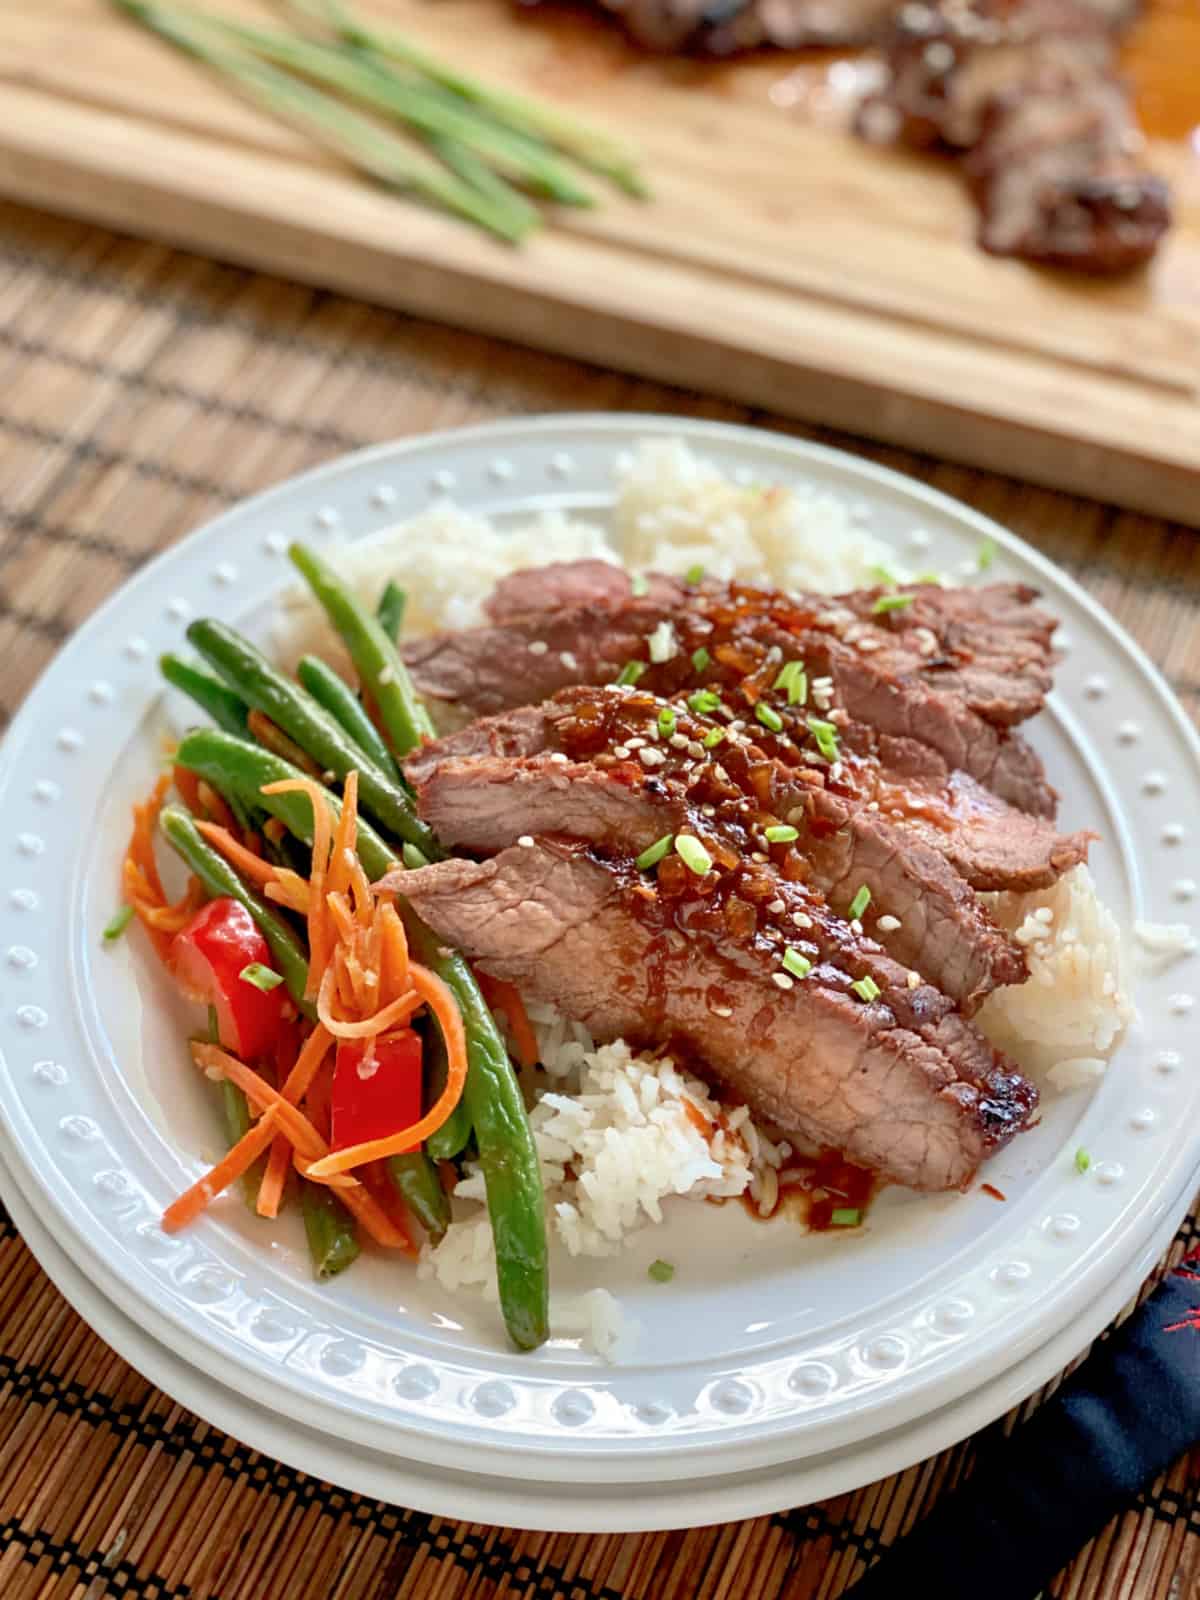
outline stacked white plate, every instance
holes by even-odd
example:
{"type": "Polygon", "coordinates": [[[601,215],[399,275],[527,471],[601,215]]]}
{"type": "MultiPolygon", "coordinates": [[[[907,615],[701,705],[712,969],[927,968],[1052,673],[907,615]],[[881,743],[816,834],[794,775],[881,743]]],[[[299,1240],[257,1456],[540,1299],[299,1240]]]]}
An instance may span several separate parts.
{"type": "MultiPolygon", "coordinates": [[[[812,1500],[899,1469],[987,1423],[1067,1363],[1135,1290],[1191,1202],[1200,1151],[1200,1082],[1190,1068],[1196,1036],[1192,962],[1135,974],[1139,1018],[1097,1090],[1047,1098],[1040,1122],[992,1162],[987,1179],[1006,1196],[913,1197],[889,1190],[854,1237],[804,1238],[786,1224],[754,1225],[739,1209],[681,1205],[618,1260],[564,1267],[556,1287],[607,1286],[642,1325],[634,1357],[610,1366],[563,1338],[531,1356],[511,1352],[490,1306],[449,1296],[402,1265],[365,1260],[329,1286],[312,1283],[298,1224],[262,1225],[229,1195],[187,1234],[167,1239],[157,1224],[163,1208],[215,1155],[219,1137],[206,1084],[186,1064],[188,1016],[135,937],[103,949],[101,932],[119,898],[117,871],[130,809],[157,772],[166,720],[155,662],[198,613],[218,616],[261,636],[290,571],[283,552],[295,536],[333,546],[413,515],[441,494],[503,523],[555,507],[603,521],[619,456],[642,436],[672,434],[746,479],[813,486],[841,498],[908,561],[953,573],[994,538],[996,576],[1032,581],[1063,622],[1057,689],[1031,733],[1063,798],[1063,823],[1099,829],[1092,870],[1123,925],[1187,918],[1200,776],[1195,734],[1153,668],[1093,600],[1022,542],[949,499],[858,460],[763,433],[666,418],[580,416],[505,424],[373,450],[296,480],[229,513],[153,564],[116,595],[59,655],[12,727],[0,758],[0,960],[0,1188],[46,1269],[87,1319],[150,1378],[221,1427],[305,1470],[429,1511],[529,1527],[624,1530],[724,1520],[812,1500]],[[657,1255],[678,1267],[669,1287],[649,1282],[645,1267],[657,1255]],[[1080,1145],[1094,1158],[1084,1175],[1073,1160],[1080,1145]]],[[[413,549],[406,581],[420,584],[421,549],[413,549]]]]}

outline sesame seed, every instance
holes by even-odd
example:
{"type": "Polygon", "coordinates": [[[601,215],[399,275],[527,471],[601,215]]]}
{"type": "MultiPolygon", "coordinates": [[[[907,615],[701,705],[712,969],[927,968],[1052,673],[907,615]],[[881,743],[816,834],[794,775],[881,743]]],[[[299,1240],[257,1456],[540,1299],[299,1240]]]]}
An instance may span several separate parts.
{"type": "Polygon", "coordinates": [[[638,757],[646,767],[656,767],[664,764],[667,758],[665,754],[659,750],[647,746],[638,751],[638,757]]]}
{"type": "Polygon", "coordinates": [[[915,971],[910,970],[907,975],[907,984],[910,989],[915,989],[920,986],[921,982],[920,974],[915,971]]]}
{"type": "Polygon", "coordinates": [[[639,749],[645,745],[646,741],[642,736],[635,736],[626,741],[627,749],[631,751],[639,749]]]}
{"type": "Polygon", "coordinates": [[[839,760],[833,763],[830,769],[829,776],[830,780],[835,781],[841,777],[843,770],[843,763],[839,760]]]}
{"type": "Polygon", "coordinates": [[[525,848],[533,848],[535,841],[531,835],[526,834],[520,836],[517,841],[519,846],[525,848]]]}
{"type": "Polygon", "coordinates": [[[794,986],[794,980],[786,973],[780,972],[772,973],[772,980],[781,990],[791,990],[794,986]]]}
{"type": "Polygon", "coordinates": [[[546,654],[549,648],[548,644],[544,641],[540,640],[536,640],[529,643],[527,647],[529,653],[538,656],[546,654]]]}
{"type": "Polygon", "coordinates": [[[716,812],[715,806],[711,804],[706,804],[701,807],[703,815],[710,817],[715,816],[716,812]]]}
{"type": "Polygon", "coordinates": [[[768,904],[767,910],[773,914],[780,914],[784,913],[786,909],[785,904],[782,899],[777,898],[768,904]]]}
{"type": "Polygon", "coordinates": [[[868,637],[864,637],[857,641],[856,647],[860,653],[872,653],[879,650],[882,646],[882,641],[868,637]]]}
{"type": "Polygon", "coordinates": [[[792,913],[792,921],[798,927],[807,929],[813,926],[812,919],[805,913],[799,910],[792,913]]]}
{"type": "Polygon", "coordinates": [[[863,933],[863,926],[860,919],[855,918],[850,921],[849,925],[851,929],[855,934],[860,935],[863,933]]]}
{"type": "Polygon", "coordinates": [[[719,1005],[714,1005],[710,1008],[714,1015],[725,1018],[732,1016],[732,1008],[727,1006],[719,1005]]]}
{"type": "Polygon", "coordinates": [[[873,800],[868,803],[866,808],[868,811],[877,812],[881,809],[877,800],[873,800]]]}
{"type": "Polygon", "coordinates": [[[787,820],[790,824],[797,825],[806,820],[807,814],[805,805],[798,805],[791,810],[787,815],[787,820]]]}
{"type": "Polygon", "coordinates": [[[322,780],[325,785],[332,785],[336,780],[336,774],[330,769],[326,769],[322,774],[322,780]]]}
{"type": "Polygon", "coordinates": [[[783,653],[781,647],[777,645],[772,645],[769,649],[764,660],[766,665],[774,665],[783,659],[783,653]]]}
{"type": "Polygon", "coordinates": [[[631,754],[630,749],[624,745],[618,745],[613,747],[612,754],[620,760],[628,759],[631,754]]]}
{"type": "Polygon", "coordinates": [[[561,651],[559,658],[561,663],[567,670],[572,671],[578,670],[578,664],[575,655],[569,651],[561,651]]]}
{"type": "Polygon", "coordinates": [[[705,754],[703,745],[697,741],[686,741],[686,746],[688,754],[695,759],[702,759],[705,754]]]}
{"type": "Polygon", "coordinates": [[[898,930],[902,925],[901,920],[893,915],[886,914],[879,917],[877,921],[877,927],[884,932],[890,932],[898,930]]]}
{"type": "Polygon", "coordinates": [[[563,765],[568,764],[569,758],[564,752],[552,752],[549,758],[552,763],[563,765]]]}
{"type": "Polygon", "coordinates": [[[761,863],[765,863],[768,858],[766,854],[759,850],[751,851],[751,859],[756,862],[761,863]]]}
{"type": "Polygon", "coordinates": [[[676,749],[686,749],[689,745],[689,741],[686,735],[678,732],[671,736],[669,741],[672,747],[676,749]]]}

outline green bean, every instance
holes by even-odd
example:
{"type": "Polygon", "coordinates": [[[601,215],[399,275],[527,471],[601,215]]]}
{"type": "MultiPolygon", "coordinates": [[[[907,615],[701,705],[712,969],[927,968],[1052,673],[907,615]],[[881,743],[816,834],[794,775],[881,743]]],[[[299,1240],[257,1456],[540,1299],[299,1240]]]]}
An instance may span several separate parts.
{"type": "Polygon", "coordinates": [[[221,681],[169,652],[160,657],[160,668],[164,677],[170,684],[190,697],[225,731],[237,734],[246,734],[248,709],[244,701],[221,681]]]}
{"type": "Polygon", "coordinates": [[[477,1141],[479,1159],[485,1178],[489,1215],[494,1239],[501,1310],[511,1339],[521,1349],[534,1349],[548,1337],[548,1272],[544,1193],[538,1157],[523,1098],[504,1044],[465,958],[445,947],[408,907],[403,908],[410,945],[419,960],[434,969],[453,991],[462,1015],[467,1042],[468,1072],[463,1101],[477,1141]]]}
{"type": "MultiPolygon", "coordinates": [[[[310,847],[313,840],[313,815],[308,794],[296,791],[279,794],[262,794],[263,786],[286,780],[302,779],[306,784],[315,781],[288,762],[252,742],[212,729],[199,729],[186,734],[176,753],[176,761],[223,791],[232,790],[276,816],[292,834],[310,847]]],[[[364,819],[358,818],[358,855],[369,878],[376,880],[396,864],[396,854],[364,819]]],[[[331,792],[325,791],[335,819],[341,816],[341,800],[331,792]]]]}
{"type": "MultiPolygon", "coordinates": [[[[536,1151],[521,1092],[499,1032],[465,958],[446,947],[401,898],[399,905],[411,949],[452,989],[462,1014],[468,1051],[468,1072],[464,1100],[468,1121],[474,1129],[487,1190],[489,1215],[494,1235],[501,1306],[510,1336],[519,1348],[535,1348],[548,1335],[548,1276],[544,1194],[536,1151]]],[[[185,736],[176,760],[216,784],[228,784],[254,796],[307,844],[312,842],[313,816],[309,797],[301,792],[261,796],[261,786],[302,773],[254,744],[214,730],[200,730],[185,736]]],[[[385,844],[366,824],[359,822],[358,852],[366,873],[374,882],[397,863],[385,844]]],[[[341,804],[331,795],[330,803],[337,813],[341,804]]]]}
{"type": "Polygon", "coordinates": [[[322,1281],[334,1276],[353,1263],[360,1251],[350,1218],[327,1185],[303,1182],[301,1186],[301,1204],[308,1247],[316,1278],[322,1281]]]}
{"type": "Polygon", "coordinates": [[[190,641],[252,707],[263,713],[323,769],[343,780],[352,769],[359,772],[359,795],[363,810],[400,839],[415,843],[427,853],[441,853],[430,829],[417,818],[407,793],[375,765],[324,707],[274,668],[255,647],[226,625],[210,618],[194,622],[187,631],[190,641]]]}
{"type": "Polygon", "coordinates": [[[306,654],[299,662],[297,672],[301,685],[339,723],[346,733],[387,776],[399,781],[399,769],[387,746],[349,685],[320,658],[306,654]]]}
{"type": "MultiPolygon", "coordinates": [[[[161,813],[160,826],[165,837],[208,891],[215,896],[230,896],[240,902],[250,914],[268,943],[276,968],[284,977],[293,1000],[308,1016],[315,1014],[304,998],[308,974],[307,958],[296,935],[268,904],[246,885],[232,867],[200,834],[191,816],[179,806],[168,806],[161,813]]],[[[232,735],[214,733],[208,736],[207,731],[187,738],[210,737],[233,740],[232,735]]]]}
{"type": "Polygon", "coordinates": [[[398,644],[407,602],[407,592],[390,580],[385,587],[377,606],[377,618],[393,644],[398,644]]]}
{"type": "MultiPolygon", "coordinates": [[[[450,1116],[426,1141],[426,1150],[435,1161],[452,1160],[463,1152],[469,1143],[472,1131],[464,1099],[460,1099],[450,1116]]],[[[445,1084],[447,1069],[445,1044],[437,1027],[431,1021],[421,1026],[426,1097],[428,1103],[433,1103],[440,1095],[445,1084]]]]}
{"type": "Polygon", "coordinates": [[[451,1220],[449,1200],[442,1186],[437,1169],[424,1151],[412,1151],[391,1157],[387,1164],[391,1180],[428,1235],[432,1244],[436,1245],[442,1239],[451,1220]]]}
{"type": "Polygon", "coordinates": [[[378,620],[364,608],[329,567],[309,548],[296,542],[288,552],[346,645],[360,679],[376,703],[395,756],[401,760],[426,737],[434,737],[433,726],[415,691],[398,650],[378,620]]]}

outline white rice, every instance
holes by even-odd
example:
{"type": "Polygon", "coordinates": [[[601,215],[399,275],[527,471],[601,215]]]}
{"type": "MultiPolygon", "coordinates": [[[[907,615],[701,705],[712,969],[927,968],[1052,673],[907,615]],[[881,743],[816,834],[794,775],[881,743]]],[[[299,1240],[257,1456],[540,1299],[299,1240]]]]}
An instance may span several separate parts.
{"type": "MultiPolygon", "coordinates": [[[[524,567],[588,556],[623,562],[632,569],[680,573],[701,564],[710,575],[832,592],[877,582],[881,565],[902,581],[911,576],[894,551],[857,525],[846,504],[823,490],[734,483],[676,439],[644,441],[618,472],[616,504],[607,534],[592,523],[552,514],[502,530],[446,501],[405,525],[339,549],[337,567],[370,604],[395,571],[415,567],[405,626],[410,633],[467,626],[482,621],[482,603],[501,576],[524,567]]],[[[777,1171],[790,1152],[757,1129],[746,1108],[718,1108],[702,1084],[669,1061],[634,1055],[623,1041],[598,1046],[585,1030],[544,1008],[531,1008],[546,1072],[526,1084],[555,1245],[571,1257],[616,1255],[630,1236],[659,1222],[670,1202],[750,1194],[766,1214],[772,1207],[777,1171]],[[688,1103],[715,1125],[707,1139],[686,1113],[688,1103]]],[[[1081,866],[1043,893],[985,895],[998,921],[1027,948],[1030,981],[989,996],[977,1019],[990,1037],[1045,1086],[1064,1091],[1096,1082],[1132,1016],[1117,922],[1098,898],[1090,873],[1081,866]]],[[[477,1289],[495,1300],[494,1261],[481,1173],[470,1171],[456,1189],[456,1219],[438,1249],[425,1251],[420,1270],[452,1292],[477,1289]]],[[[572,1300],[551,1302],[554,1333],[578,1335],[611,1360],[628,1350],[634,1332],[612,1296],[599,1288],[572,1300]]],[[[288,598],[280,649],[292,658],[315,645],[329,653],[333,644],[313,604],[299,592],[288,598]]],[[[1187,928],[1139,925],[1138,939],[1148,959],[1164,963],[1194,946],[1187,928]]]]}

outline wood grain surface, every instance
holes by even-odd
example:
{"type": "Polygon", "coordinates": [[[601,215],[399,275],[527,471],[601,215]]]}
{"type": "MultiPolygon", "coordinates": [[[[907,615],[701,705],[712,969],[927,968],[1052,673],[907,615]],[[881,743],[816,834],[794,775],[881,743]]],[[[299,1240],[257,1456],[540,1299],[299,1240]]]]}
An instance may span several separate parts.
{"type": "MultiPolygon", "coordinates": [[[[107,0],[0,0],[0,193],[495,335],[648,375],[1122,504],[1200,524],[1200,166],[1183,138],[1155,143],[1151,160],[1176,186],[1178,225],[1150,271],[1118,283],[1089,282],[987,258],[972,244],[973,208],[950,164],[921,156],[866,149],[844,131],[851,98],[821,89],[821,68],[779,57],[721,66],[650,60],[630,51],[614,29],[513,14],[507,0],[366,0],[365,7],[481,72],[560,100],[633,140],[656,190],[650,205],[608,195],[593,212],[572,212],[517,252],[456,223],[374,191],[114,13],[107,0]]],[[[1200,73],[1200,30],[1178,24],[1194,0],[1153,0],[1164,36],[1153,83],[1161,97],[1193,47],[1192,85],[1200,73]]],[[[263,0],[222,0],[221,9],[278,16],[263,0]]]]}
{"type": "MultiPolygon", "coordinates": [[[[0,720],[7,720],[59,645],[134,569],[234,500],[359,445],[489,418],[573,409],[660,411],[735,420],[813,436],[915,474],[1005,522],[1064,566],[1109,607],[1165,671],[1194,718],[1200,710],[1200,545],[1184,527],[825,432],[798,429],[768,414],[662,388],[0,204],[0,720]]],[[[586,1600],[835,1600],[868,1563],[964,1475],[986,1435],[853,1494],[786,1513],[694,1532],[631,1536],[530,1535],[429,1517],[344,1492],[252,1452],[173,1404],[104,1347],[51,1288],[9,1223],[0,1218],[0,1596],[5,1600],[586,1600]]],[[[1200,1451],[1182,1461],[1084,1551],[1046,1592],[1057,1600],[1196,1600],[1200,1593],[1200,1451]]],[[[1173,1259],[1198,1240],[1194,1216],[1174,1244],[1173,1259]]],[[[987,1432],[1016,1427],[1037,1398],[987,1432]]]]}

